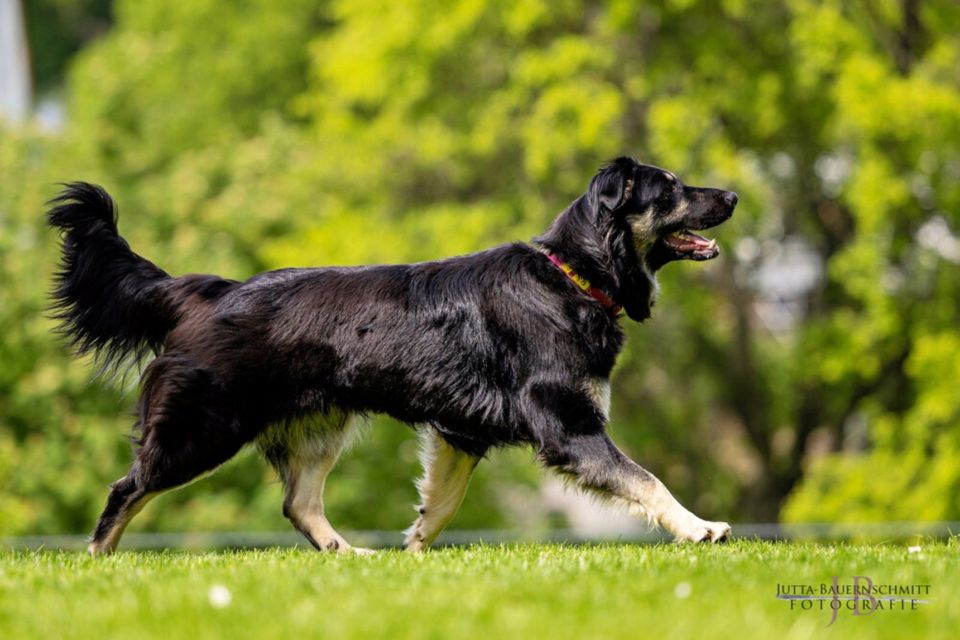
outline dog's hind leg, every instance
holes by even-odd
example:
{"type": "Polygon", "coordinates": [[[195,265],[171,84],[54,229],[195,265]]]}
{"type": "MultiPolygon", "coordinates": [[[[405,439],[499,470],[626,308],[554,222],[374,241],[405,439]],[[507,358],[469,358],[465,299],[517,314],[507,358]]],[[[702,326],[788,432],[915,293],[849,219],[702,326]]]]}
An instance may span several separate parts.
{"type": "Polygon", "coordinates": [[[419,516],[410,528],[405,531],[405,548],[412,552],[419,552],[431,544],[453,518],[461,505],[473,472],[481,458],[460,451],[452,446],[433,428],[424,428],[421,459],[425,474],[417,484],[422,503],[417,509],[419,516]]]}
{"type": "MultiPolygon", "coordinates": [[[[245,441],[234,434],[232,441],[220,434],[218,446],[210,448],[196,446],[196,442],[179,446],[160,445],[157,441],[150,440],[137,452],[137,458],[127,475],[112,484],[105,508],[98,520],[87,550],[93,555],[107,554],[114,551],[127,525],[138,512],[153,498],[162,493],[186,484],[217,467],[228,460],[240,449],[245,441]]],[[[203,438],[204,429],[196,429],[197,439],[203,438]]]]}
{"type": "Polygon", "coordinates": [[[350,415],[336,410],[326,414],[312,417],[295,423],[273,425],[258,441],[258,446],[280,474],[285,486],[283,513],[317,550],[343,553],[370,554],[372,550],[353,547],[335,530],[325,516],[323,497],[326,478],[352,437],[354,428],[350,415]]]}
{"type": "Polygon", "coordinates": [[[115,549],[128,523],[145,505],[154,496],[137,485],[137,465],[136,461],[127,474],[112,484],[105,508],[98,521],[88,546],[89,554],[96,555],[110,553],[115,549]]]}
{"type": "MultiPolygon", "coordinates": [[[[234,434],[232,441],[220,436],[218,446],[211,448],[191,446],[163,446],[150,441],[138,451],[137,458],[127,475],[112,484],[105,508],[98,520],[87,550],[93,555],[109,554],[115,549],[126,527],[135,515],[140,512],[147,502],[159,494],[186,484],[217,467],[231,458],[245,442],[234,434]]],[[[197,434],[202,438],[203,429],[197,429],[197,434]]]]}
{"type": "Polygon", "coordinates": [[[89,552],[94,555],[110,553],[115,549],[126,526],[150,499],[161,493],[188,483],[230,459],[249,440],[249,433],[229,408],[217,403],[219,392],[209,373],[195,368],[184,357],[160,356],[148,369],[140,404],[140,421],[143,431],[143,437],[134,462],[127,474],[113,484],[105,508],[98,521],[88,547],[89,552]]]}

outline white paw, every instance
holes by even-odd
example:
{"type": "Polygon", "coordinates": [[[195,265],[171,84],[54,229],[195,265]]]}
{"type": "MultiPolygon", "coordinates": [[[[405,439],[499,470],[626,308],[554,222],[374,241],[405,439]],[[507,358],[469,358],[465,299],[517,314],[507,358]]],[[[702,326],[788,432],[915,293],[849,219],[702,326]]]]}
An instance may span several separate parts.
{"type": "Polygon", "coordinates": [[[405,551],[412,553],[419,553],[425,550],[428,546],[424,541],[422,537],[418,535],[411,535],[405,540],[404,547],[405,551]]]}
{"type": "Polygon", "coordinates": [[[350,547],[349,551],[355,555],[362,556],[370,556],[375,555],[378,551],[371,549],[367,548],[355,547],[350,547]]]}
{"type": "Polygon", "coordinates": [[[94,542],[90,542],[87,548],[89,555],[94,556],[99,556],[110,555],[115,550],[112,546],[105,544],[99,544],[94,542]]]}
{"type": "Polygon", "coordinates": [[[671,530],[678,542],[694,542],[715,543],[728,541],[731,538],[732,532],[730,525],[724,522],[711,522],[702,520],[698,518],[695,518],[690,521],[686,522],[682,525],[671,530]]]}
{"type": "Polygon", "coordinates": [[[328,537],[318,539],[315,546],[322,552],[333,553],[341,555],[371,556],[377,552],[371,549],[352,546],[342,538],[338,536],[336,537],[328,537]]]}

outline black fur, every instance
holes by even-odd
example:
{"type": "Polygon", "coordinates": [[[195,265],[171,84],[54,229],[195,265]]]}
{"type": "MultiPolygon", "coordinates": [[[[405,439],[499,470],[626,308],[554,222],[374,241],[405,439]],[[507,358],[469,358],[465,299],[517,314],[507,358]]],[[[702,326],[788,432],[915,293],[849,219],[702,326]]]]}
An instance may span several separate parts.
{"type": "Polygon", "coordinates": [[[178,322],[180,305],[189,293],[206,291],[215,296],[226,281],[214,276],[191,276],[175,280],[151,262],[134,253],[118,233],[116,208],[112,199],[101,187],[81,182],[65,185],[64,192],[49,202],[48,224],[63,231],[61,267],[54,279],[54,317],[61,321],[61,329],[81,356],[94,351],[104,370],[117,368],[130,359],[139,360],[149,352],[159,353],[166,336],[178,322]]]}
{"type": "MultiPolygon", "coordinates": [[[[152,351],[158,355],[145,370],[138,406],[139,447],[132,470],[116,484],[93,539],[102,541],[115,522],[125,523],[143,496],[183,484],[224,462],[271,425],[286,424],[308,415],[333,411],[385,413],[412,424],[431,424],[455,449],[480,457],[491,447],[524,443],[533,445],[547,464],[572,469],[581,447],[603,436],[606,416],[584,385],[607,380],[625,338],[616,318],[576,286],[535,247],[518,242],[475,254],[419,264],[341,268],[283,269],[262,274],[240,283],[212,276],[173,277],[133,252],[117,232],[114,203],[100,187],[74,182],[53,203],[48,222],[63,230],[63,260],[54,295],[62,327],[80,353],[95,352],[108,365],[152,351]]],[[[560,257],[612,298],[636,321],[649,317],[655,285],[652,274],[670,260],[689,256],[665,244],[664,235],[681,227],[703,228],[729,217],[736,199],[722,191],[684,187],[677,193],[671,174],[621,157],[595,175],[586,193],[571,204],[535,242],[560,257]],[[674,220],[679,198],[686,198],[684,219],[674,220]]]]}

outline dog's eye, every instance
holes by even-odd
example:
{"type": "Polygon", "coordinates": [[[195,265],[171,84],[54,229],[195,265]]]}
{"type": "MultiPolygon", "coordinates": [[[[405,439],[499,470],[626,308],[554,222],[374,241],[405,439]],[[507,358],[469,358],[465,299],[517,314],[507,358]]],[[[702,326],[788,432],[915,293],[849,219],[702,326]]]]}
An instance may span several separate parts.
{"type": "Polygon", "coordinates": [[[682,191],[676,183],[672,183],[664,186],[661,190],[658,199],[661,201],[670,201],[679,196],[682,191]]]}

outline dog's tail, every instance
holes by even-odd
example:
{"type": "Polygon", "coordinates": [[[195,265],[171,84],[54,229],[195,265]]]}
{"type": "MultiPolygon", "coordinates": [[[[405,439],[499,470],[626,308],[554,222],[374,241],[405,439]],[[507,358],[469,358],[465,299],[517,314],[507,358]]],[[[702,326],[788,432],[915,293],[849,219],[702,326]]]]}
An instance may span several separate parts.
{"type": "Polygon", "coordinates": [[[115,370],[146,355],[148,351],[159,352],[167,333],[176,325],[184,292],[166,272],[131,250],[127,242],[118,234],[116,207],[111,197],[101,187],[83,182],[67,183],[62,193],[49,202],[48,224],[62,231],[62,259],[59,270],[54,277],[53,302],[54,318],[60,321],[60,329],[80,355],[93,353],[101,366],[101,373],[115,370]]]}

